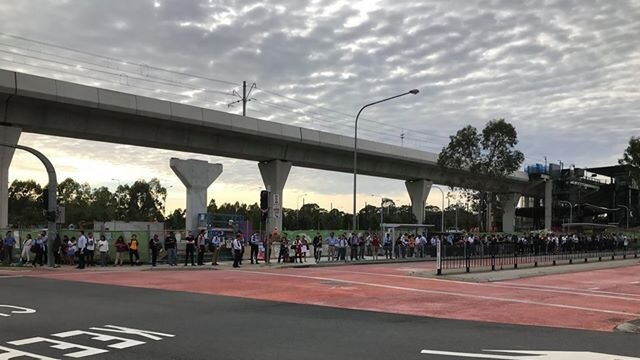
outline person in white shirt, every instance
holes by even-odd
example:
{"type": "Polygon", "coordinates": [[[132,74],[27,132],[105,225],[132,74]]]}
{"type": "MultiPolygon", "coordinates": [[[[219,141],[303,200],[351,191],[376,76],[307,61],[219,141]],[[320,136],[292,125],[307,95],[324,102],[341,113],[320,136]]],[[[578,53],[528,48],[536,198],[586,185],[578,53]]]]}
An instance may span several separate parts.
{"type": "Polygon", "coordinates": [[[102,267],[107,267],[108,257],[109,244],[104,235],[101,235],[97,245],[98,247],[99,254],[100,258],[100,263],[102,267]]]}
{"type": "Polygon", "coordinates": [[[232,246],[234,258],[233,266],[234,268],[238,268],[240,264],[240,262],[242,255],[243,244],[240,231],[239,233],[238,231],[235,238],[232,243],[232,246]]]}
{"type": "Polygon", "coordinates": [[[223,236],[222,232],[218,233],[215,233],[212,238],[211,243],[211,249],[210,249],[212,253],[212,265],[218,265],[219,254],[220,250],[221,242],[221,236],[223,236]]]}
{"type": "Polygon", "coordinates": [[[85,255],[87,244],[87,239],[85,235],[84,236],[84,231],[80,231],[80,236],[78,239],[77,245],[78,251],[78,264],[77,268],[80,269],[84,269],[85,267],[85,255]]]}
{"type": "Polygon", "coordinates": [[[30,262],[30,254],[32,245],[34,241],[32,238],[31,234],[27,234],[27,238],[23,244],[21,255],[22,263],[25,264],[30,262]]]}
{"type": "Polygon", "coordinates": [[[94,255],[96,246],[96,242],[93,233],[89,233],[88,236],[87,240],[86,253],[87,265],[90,266],[94,266],[94,255]]]}

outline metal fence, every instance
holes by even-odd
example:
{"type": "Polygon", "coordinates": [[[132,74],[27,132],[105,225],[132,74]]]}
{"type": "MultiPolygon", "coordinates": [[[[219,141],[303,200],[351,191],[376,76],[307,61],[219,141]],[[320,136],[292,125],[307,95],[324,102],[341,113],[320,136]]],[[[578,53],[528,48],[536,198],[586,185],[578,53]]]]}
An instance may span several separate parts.
{"type": "Polygon", "coordinates": [[[530,266],[535,267],[582,262],[612,260],[621,260],[631,258],[638,258],[640,251],[640,245],[637,239],[632,239],[626,244],[621,241],[608,240],[604,241],[593,241],[561,244],[549,243],[525,243],[509,242],[487,243],[480,242],[476,243],[462,242],[455,244],[439,243],[437,251],[437,274],[440,275],[446,271],[454,272],[463,270],[468,273],[474,270],[491,270],[516,269],[520,266],[530,266]]]}

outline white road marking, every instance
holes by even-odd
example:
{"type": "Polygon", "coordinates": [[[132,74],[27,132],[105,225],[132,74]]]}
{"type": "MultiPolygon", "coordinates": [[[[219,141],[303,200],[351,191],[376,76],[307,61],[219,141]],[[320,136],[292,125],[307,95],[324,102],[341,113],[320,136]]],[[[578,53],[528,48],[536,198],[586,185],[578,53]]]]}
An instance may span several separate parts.
{"type": "Polygon", "coordinates": [[[500,285],[517,286],[529,288],[535,288],[548,289],[569,291],[578,292],[591,292],[597,294],[601,294],[617,296],[624,296],[640,298],[640,294],[627,293],[615,292],[599,290],[589,290],[569,287],[553,286],[547,285],[525,284],[514,282],[505,282],[500,285]]]}
{"type": "Polygon", "coordinates": [[[80,358],[99,354],[108,352],[108,350],[100,349],[78,344],[70,343],[58,340],[41,337],[35,337],[31,338],[13,341],[8,342],[8,344],[19,346],[36,343],[43,342],[52,343],[51,348],[63,350],[74,349],[74,348],[82,350],[78,351],[64,354],[64,356],[76,358],[80,358]]]}
{"type": "Polygon", "coordinates": [[[8,305],[4,305],[0,304],[0,308],[4,308],[13,309],[15,310],[11,310],[9,314],[8,314],[0,312],[0,317],[8,317],[12,316],[10,314],[31,314],[36,313],[36,310],[28,308],[18,306],[8,305]]]}
{"type": "Polygon", "coordinates": [[[242,270],[243,273],[261,275],[287,277],[309,279],[324,281],[332,281],[365,286],[383,288],[397,290],[415,292],[462,297],[467,299],[472,298],[486,300],[517,303],[575,310],[599,313],[603,313],[635,317],[640,317],[640,313],[633,313],[620,311],[608,310],[560,304],[539,302],[521,299],[513,299],[489,296],[451,292],[447,291],[421,289],[380,284],[358,281],[344,280],[336,278],[332,278],[312,276],[299,275],[279,273],[274,273],[242,270]]]}
{"type": "Polygon", "coordinates": [[[24,357],[32,359],[45,360],[59,360],[54,358],[53,358],[36,354],[14,349],[2,346],[0,346],[0,360],[6,360],[13,359],[19,357],[24,357]]]}
{"type": "Polygon", "coordinates": [[[640,358],[632,357],[628,357],[609,354],[588,352],[552,351],[502,350],[483,350],[486,352],[516,354],[520,355],[495,355],[483,353],[469,353],[442,351],[423,350],[420,353],[425,354],[460,357],[505,360],[573,360],[577,359],[584,360],[640,360],[640,358]]]}
{"type": "Polygon", "coordinates": [[[338,272],[348,274],[370,275],[400,278],[404,278],[417,280],[430,281],[447,282],[472,286],[503,288],[518,289],[543,292],[561,293],[580,296],[597,297],[631,301],[640,301],[640,295],[637,294],[638,298],[633,297],[615,296],[617,295],[602,294],[598,291],[580,289],[566,290],[562,289],[532,288],[525,285],[512,285],[508,283],[479,283],[459,281],[454,280],[438,279],[411,276],[407,275],[400,275],[376,273],[356,272],[332,269],[328,271],[338,272]]]}

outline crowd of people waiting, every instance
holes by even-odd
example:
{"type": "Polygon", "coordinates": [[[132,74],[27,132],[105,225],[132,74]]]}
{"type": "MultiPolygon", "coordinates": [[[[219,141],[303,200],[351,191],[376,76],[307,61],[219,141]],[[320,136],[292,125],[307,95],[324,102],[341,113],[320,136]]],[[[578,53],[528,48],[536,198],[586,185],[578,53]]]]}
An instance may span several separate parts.
{"type": "MultiPolygon", "coordinates": [[[[553,253],[575,251],[594,251],[612,249],[628,249],[631,244],[637,248],[637,239],[621,234],[602,233],[596,234],[568,234],[536,233],[515,235],[495,234],[478,235],[457,233],[435,234],[428,238],[426,233],[419,234],[403,233],[394,238],[387,232],[381,239],[376,232],[330,234],[324,239],[319,231],[312,240],[303,234],[290,239],[286,233],[280,235],[276,229],[263,240],[256,231],[247,240],[242,232],[237,232],[230,245],[235,267],[241,266],[246,246],[250,248],[250,262],[257,265],[260,261],[269,262],[274,248],[278,249],[277,262],[305,263],[312,251],[316,263],[323,261],[351,261],[387,259],[422,258],[435,256],[437,244],[441,241],[447,254],[455,254],[456,250],[464,249],[474,255],[481,255],[493,246],[510,246],[511,251],[522,253],[553,253]]],[[[109,241],[102,234],[97,240],[90,231],[86,236],[83,230],[77,236],[57,235],[50,244],[46,231],[41,231],[34,238],[28,233],[20,248],[20,265],[42,266],[48,262],[48,246],[52,246],[55,266],[66,264],[82,269],[86,266],[109,266],[111,258],[109,241]]],[[[203,229],[195,237],[189,230],[184,238],[185,265],[203,266],[205,252],[211,252],[211,265],[217,265],[221,250],[225,245],[224,233],[216,233],[208,237],[203,229]]],[[[166,264],[177,267],[178,249],[178,240],[173,232],[169,232],[163,242],[156,233],[149,241],[148,247],[152,266],[156,266],[161,253],[166,253],[166,264]]],[[[128,257],[128,265],[141,265],[138,240],[136,234],[132,234],[129,239],[119,236],[113,243],[113,266],[123,266],[128,257]]],[[[6,265],[12,263],[12,255],[17,242],[10,230],[3,239],[0,260],[6,265]]]]}

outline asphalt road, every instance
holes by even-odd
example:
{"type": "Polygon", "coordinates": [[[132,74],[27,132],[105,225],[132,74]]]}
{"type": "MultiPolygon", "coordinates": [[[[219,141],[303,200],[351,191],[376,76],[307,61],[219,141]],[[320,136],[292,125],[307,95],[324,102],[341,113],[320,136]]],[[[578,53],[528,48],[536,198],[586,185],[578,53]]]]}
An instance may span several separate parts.
{"type": "MultiPolygon", "coordinates": [[[[486,350],[574,351],[607,353],[640,358],[640,335],[599,332],[440,319],[255,300],[172,291],[114,286],[36,278],[0,276],[0,359],[10,359],[7,354],[10,349],[61,359],[75,352],[78,358],[113,359],[324,359],[451,359],[464,357],[429,354],[421,354],[421,350],[471,353],[482,353],[481,358],[492,358],[486,350]],[[122,327],[157,332],[164,334],[122,334],[122,327]],[[30,308],[36,313],[14,313],[6,305],[30,308]],[[125,343],[122,339],[96,338],[99,334],[116,336],[136,341],[125,343]],[[94,332],[94,335],[67,332],[74,330],[94,332]],[[75,348],[63,342],[86,346],[90,349],[75,348]],[[104,350],[108,351],[90,355],[86,354],[104,350]]],[[[564,354],[535,357],[501,352],[496,359],[587,359],[586,355],[564,354]]],[[[617,355],[590,359],[620,359],[617,355]]]]}

